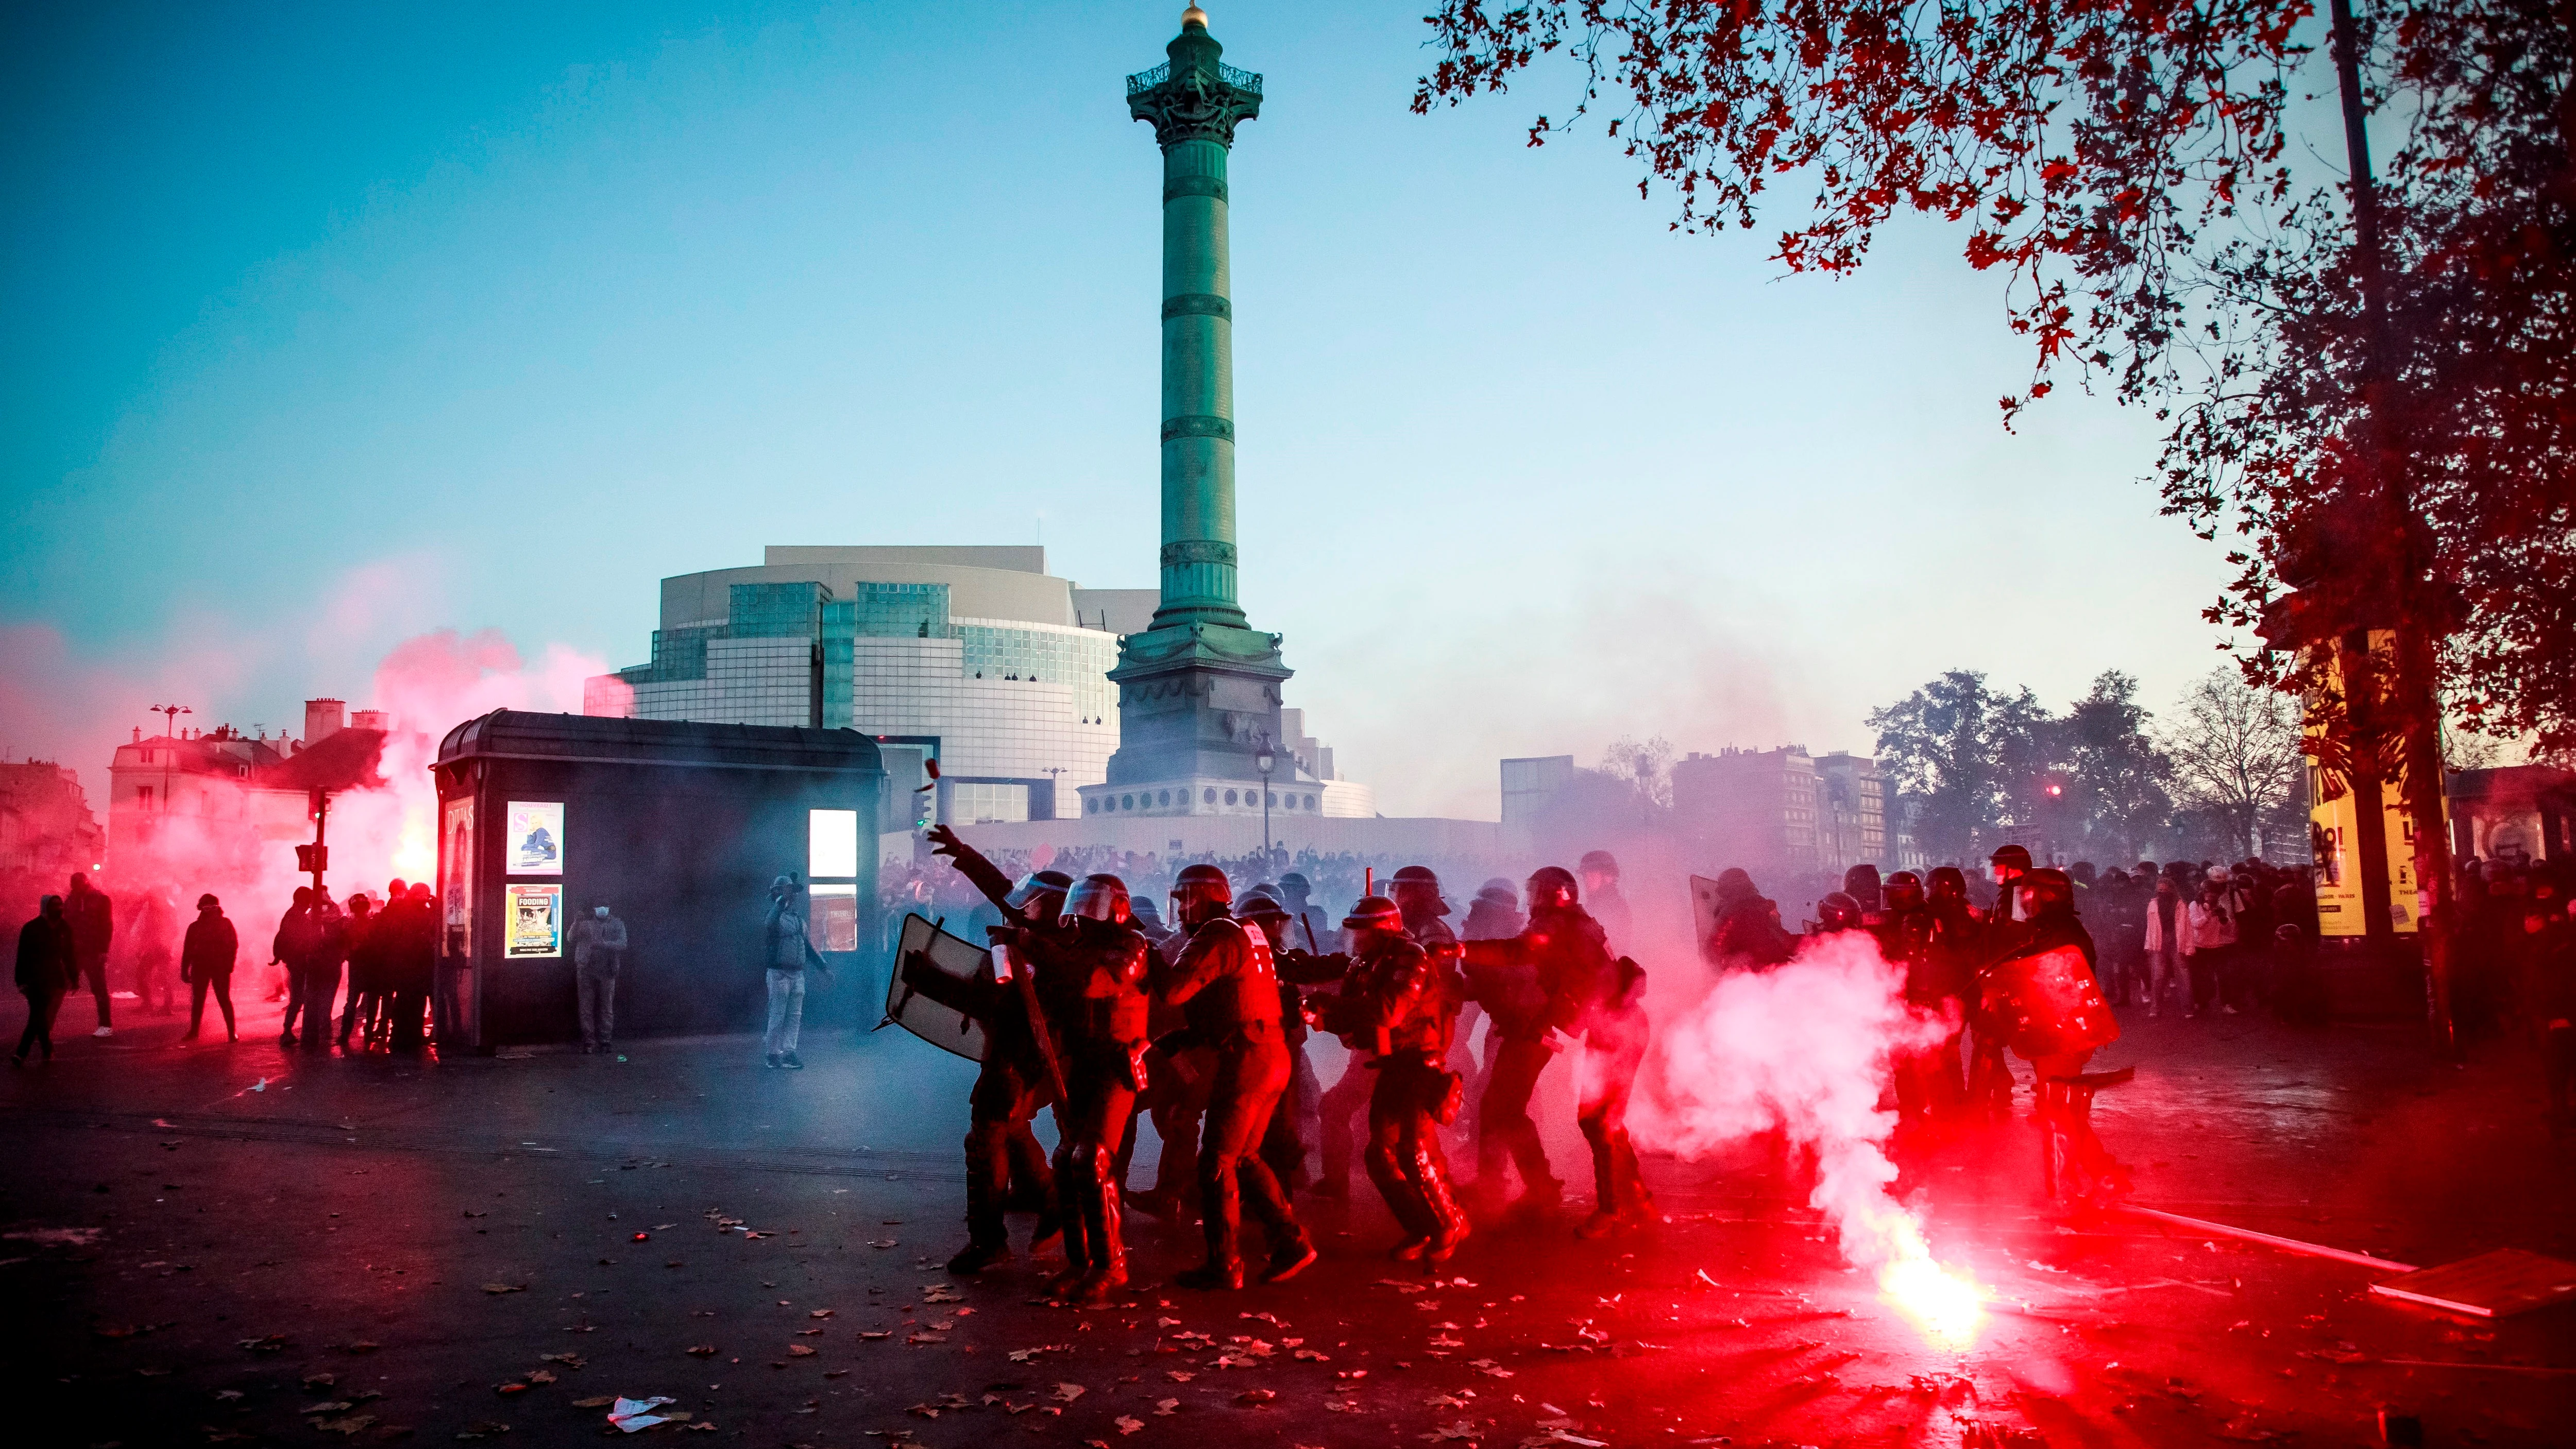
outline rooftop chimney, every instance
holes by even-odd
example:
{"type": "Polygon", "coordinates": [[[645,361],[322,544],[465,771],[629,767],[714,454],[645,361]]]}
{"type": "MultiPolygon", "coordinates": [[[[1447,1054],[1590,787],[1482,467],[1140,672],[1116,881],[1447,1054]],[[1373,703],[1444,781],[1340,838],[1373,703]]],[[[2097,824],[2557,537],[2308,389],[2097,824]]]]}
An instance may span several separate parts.
{"type": "Polygon", "coordinates": [[[345,706],[343,701],[330,698],[306,700],[304,720],[304,745],[309,748],[345,726],[345,706]]]}

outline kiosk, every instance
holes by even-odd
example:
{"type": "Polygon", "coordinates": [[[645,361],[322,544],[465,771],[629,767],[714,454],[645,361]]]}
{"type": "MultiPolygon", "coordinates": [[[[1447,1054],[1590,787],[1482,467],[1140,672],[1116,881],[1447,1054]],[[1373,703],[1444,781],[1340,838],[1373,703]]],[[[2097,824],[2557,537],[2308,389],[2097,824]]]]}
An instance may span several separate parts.
{"type": "Polygon", "coordinates": [[[765,1010],[765,977],[758,946],[774,878],[794,877],[815,946],[840,978],[837,990],[808,1002],[809,1019],[825,1021],[875,1005],[858,972],[863,944],[877,939],[877,836],[886,781],[874,741],[854,731],[645,720],[499,710],[460,724],[443,739],[437,756],[439,944],[434,1002],[439,1045],[448,1050],[488,1051],[499,1046],[580,1039],[569,935],[571,920],[605,904],[627,924],[629,939],[615,1000],[618,1036],[758,1030],[765,1010]]]}

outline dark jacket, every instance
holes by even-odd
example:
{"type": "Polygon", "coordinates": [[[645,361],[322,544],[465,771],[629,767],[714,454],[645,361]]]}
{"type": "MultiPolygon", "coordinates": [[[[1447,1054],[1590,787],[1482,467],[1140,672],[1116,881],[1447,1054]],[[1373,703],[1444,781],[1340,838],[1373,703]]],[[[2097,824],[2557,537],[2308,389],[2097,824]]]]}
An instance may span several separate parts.
{"type": "Polygon", "coordinates": [[[67,922],[59,916],[40,914],[23,925],[18,940],[15,977],[17,988],[32,998],[62,992],[77,977],[78,969],[74,949],[74,936],[67,922]]]}
{"type": "Polygon", "coordinates": [[[1534,911],[1522,934],[1508,940],[1470,942],[1464,947],[1470,979],[1505,1040],[1535,1041],[1551,1029],[1576,1033],[1613,987],[1614,962],[1602,926],[1580,905],[1534,911]]]}
{"type": "Polygon", "coordinates": [[[1191,1026],[1212,1042],[1241,1027],[1262,1022],[1276,1024],[1282,1006],[1280,985],[1267,939],[1258,929],[1229,918],[1221,918],[1198,925],[1173,966],[1158,975],[1155,994],[1161,1001],[1182,1007],[1191,1026]]]}
{"type": "Polygon", "coordinates": [[[238,934],[232,922],[220,914],[209,917],[202,914],[189,925],[185,934],[181,960],[181,979],[191,982],[227,979],[234,969],[238,955],[238,934]]]}
{"type": "Polygon", "coordinates": [[[65,896],[65,915],[77,960],[102,961],[110,949],[114,931],[112,902],[106,894],[92,886],[65,896]]]}
{"type": "Polygon", "coordinates": [[[1445,972],[1408,936],[1378,932],[1379,937],[1349,964],[1340,993],[1319,1003],[1325,1010],[1324,1024],[1354,1050],[1378,1057],[1410,1053],[1436,1064],[1449,1053],[1458,1005],[1445,972]]]}

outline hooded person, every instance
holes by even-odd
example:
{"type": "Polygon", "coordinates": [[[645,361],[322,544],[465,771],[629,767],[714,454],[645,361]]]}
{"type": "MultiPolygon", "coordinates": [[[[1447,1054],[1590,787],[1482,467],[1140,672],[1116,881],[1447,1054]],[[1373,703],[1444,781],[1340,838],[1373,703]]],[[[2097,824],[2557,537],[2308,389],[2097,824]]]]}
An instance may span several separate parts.
{"type": "MultiPolygon", "coordinates": [[[[935,855],[945,856],[968,881],[1005,915],[1005,925],[987,930],[997,948],[976,981],[973,1015],[985,1031],[987,1046],[969,1097],[969,1126],[965,1139],[968,1244],[948,1260],[948,1272],[967,1277],[1011,1258],[1006,1217],[1010,1186],[1015,1178],[1034,1187],[1046,1205],[1031,1247],[1032,1251],[1061,1231],[1063,1207],[1044,1153],[1030,1126],[1037,1111],[1057,1099],[1046,1067],[1050,1049],[1040,1043],[1044,1020],[1033,1021],[1024,1006],[1035,992],[1023,993],[1008,972],[1034,960],[1046,943],[1071,934],[1064,909],[1073,881],[1061,872],[1035,872],[1015,883],[943,824],[927,831],[935,855]]],[[[908,961],[898,971],[914,970],[908,961]]]]}
{"type": "Polygon", "coordinates": [[[1352,958],[1338,991],[1314,1003],[1320,1024],[1342,1038],[1356,1056],[1365,1055],[1375,1073],[1369,1101],[1368,1174],[1405,1233],[1390,1257],[1433,1265],[1446,1262],[1471,1229],[1456,1200],[1436,1128],[1454,1117],[1458,1080],[1445,1068],[1457,1009],[1449,977],[1405,930],[1401,911],[1390,897],[1368,896],[1356,902],[1344,922],[1352,958]]]}
{"type": "Polygon", "coordinates": [[[86,980],[95,1003],[97,1024],[91,1035],[102,1038],[113,1036],[110,984],[107,975],[107,964],[115,930],[113,903],[107,894],[93,886],[85,872],[72,873],[63,901],[65,921],[72,934],[79,977],[86,980]]]}
{"type": "Polygon", "coordinates": [[[597,903],[590,916],[573,922],[569,942],[574,960],[577,1004],[585,1054],[612,1052],[617,981],[629,943],[628,927],[605,903],[597,903]]]}
{"type": "Polygon", "coordinates": [[[1189,1031],[1215,1055],[1196,1162],[1207,1261],[1175,1278],[1183,1288],[1236,1291],[1245,1283],[1239,1243],[1241,1211],[1247,1202],[1263,1224],[1271,1253],[1262,1281],[1283,1282],[1314,1262],[1317,1256],[1269,1165],[1256,1150],[1289,1082],[1290,1064],[1281,1017],[1281,989],[1267,932],[1232,917],[1232,891],[1223,872],[1210,864],[1184,868],[1174,891],[1176,917],[1187,938],[1169,969],[1154,973],[1154,997],[1182,1011],[1189,1031]]]}
{"type": "Polygon", "coordinates": [[[14,983],[27,1001],[28,1019],[12,1059],[13,1066],[23,1066],[30,1052],[40,1047],[48,1064],[54,1054],[50,1031],[62,997],[79,975],[75,941],[62,896],[42,896],[38,914],[22,925],[17,944],[14,983]]]}
{"type": "Polygon", "coordinates": [[[232,922],[223,915],[218,897],[204,893],[197,902],[197,915],[185,932],[180,961],[180,974],[189,991],[189,1026],[181,1041],[192,1041],[199,1035],[206,1000],[210,990],[216,999],[229,1041],[239,1040],[229,984],[239,955],[238,933],[232,922]]]}
{"type": "Polygon", "coordinates": [[[308,1031],[316,1030],[304,1000],[308,964],[320,948],[321,925],[313,909],[314,891],[308,886],[298,886],[293,892],[289,908],[283,913],[272,940],[271,963],[283,968],[287,1005],[281,1021],[280,1045],[291,1046],[296,1042],[294,1027],[300,1011],[306,1016],[308,1031]]]}

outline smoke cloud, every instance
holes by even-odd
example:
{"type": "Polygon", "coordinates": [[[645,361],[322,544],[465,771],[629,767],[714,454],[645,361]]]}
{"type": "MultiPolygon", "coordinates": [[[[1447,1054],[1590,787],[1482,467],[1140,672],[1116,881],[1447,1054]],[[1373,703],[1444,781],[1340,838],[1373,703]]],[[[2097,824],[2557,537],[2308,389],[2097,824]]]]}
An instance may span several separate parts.
{"type": "Polygon", "coordinates": [[[1814,1156],[1817,1177],[1810,1203],[1826,1215],[1849,1262],[1875,1270],[1899,1302],[1923,1290],[1914,1278],[1933,1269],[1916,1218],[1887,1192],[1898,1172],[1884,1151],[1897,1115],[1882,1108],[1897,1056],[1939,1044],[1957,1023],[1906,1003],[1902,969],[1887,962],[1868,933],[1855,931],[1809,938],[1793,961],[1772,969],[1726,971],[1699,1000],[1663,1015],[1630,1127],[1639,1145],[1697,1159],[1759,1135],[1776,1131],[1814,1156]]]}

